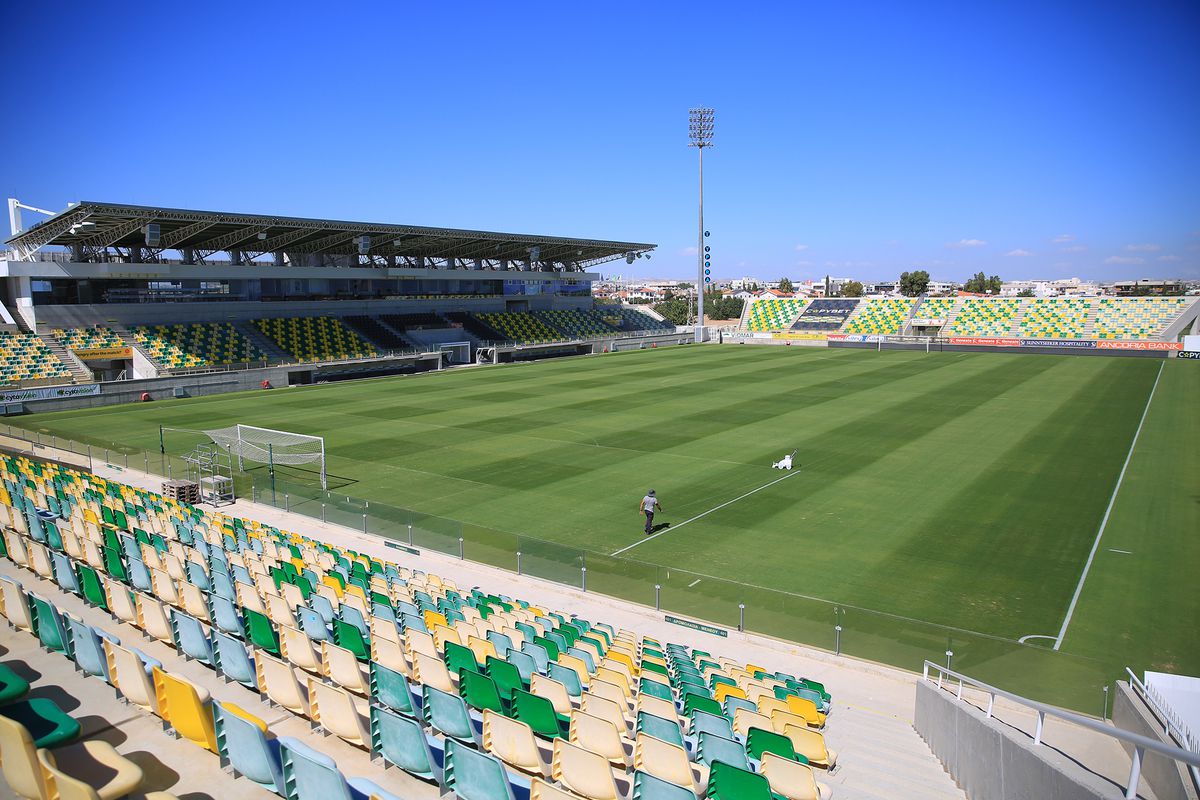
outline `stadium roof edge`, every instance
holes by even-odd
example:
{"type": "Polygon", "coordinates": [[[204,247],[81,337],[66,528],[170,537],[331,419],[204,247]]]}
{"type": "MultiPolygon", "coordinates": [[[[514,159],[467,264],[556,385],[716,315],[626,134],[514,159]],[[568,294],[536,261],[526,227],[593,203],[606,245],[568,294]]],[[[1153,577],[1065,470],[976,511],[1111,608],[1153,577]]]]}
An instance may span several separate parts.
{"type": "Polygon", "coordinates": [[[343,255],[520,260],[530,258],[532,248],[538,248],[540,262],[554,262],[577,267],[653,251],[656,244],[371,222],[335,220],[81,201],[6,240],[18,252],[32,252],[43,246],[99,248],[112,247],[146,247],[145,224],[158,223],[161,239],[160,249],[232,250],[343,255]],[[363,254],[357,237],[370,236],[367,252],[363,254]]]}

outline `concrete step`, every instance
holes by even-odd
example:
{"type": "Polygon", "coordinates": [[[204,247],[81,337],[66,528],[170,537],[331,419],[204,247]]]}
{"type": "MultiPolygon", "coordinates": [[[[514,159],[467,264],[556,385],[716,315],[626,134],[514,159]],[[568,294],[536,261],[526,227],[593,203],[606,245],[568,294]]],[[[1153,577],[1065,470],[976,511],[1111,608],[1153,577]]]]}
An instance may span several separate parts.
{"type": "Polygon", "coordinates": [[[75,383],[90,383],[95,381],[95,376],[78,357],[72,353],[57,339],[51,335],[44,335],[40,337],[48,348],[70,371],[75,383]]]}
{"type": "Polygon", "coordinates": [[[910,720],[866,708],[854,706],[836,706],[826,725],[825,735],[829,746],[838,751],[839,768],[831,775],[818,777],[835,789],[835,796],[849,800],[889,800],[896,798],[918,797],[933,800],[965,800],[965,796],[912,727],[910,720]]]}

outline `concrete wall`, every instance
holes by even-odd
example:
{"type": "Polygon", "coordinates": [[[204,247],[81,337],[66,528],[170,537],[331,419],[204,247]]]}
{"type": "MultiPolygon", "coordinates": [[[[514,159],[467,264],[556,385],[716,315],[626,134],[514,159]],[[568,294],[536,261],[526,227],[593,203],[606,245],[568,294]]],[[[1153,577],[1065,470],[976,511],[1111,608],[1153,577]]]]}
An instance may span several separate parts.
{"type": "Polygon", "coordinates": [[[914,727],[946,769],[971,800],[1033,800],[1039,798],[1053,798],[1057,800],[1120,800],[1124,792],[1110,782],[1083,769],[1067,757],[1046,746],[1034,746],[1030,737],[994,720],[988,720],[979,709],[957,700],[950,694],[923,680],[916,685],[914,727]]]}
{"type": "MultiPolygon", "coordinates": [[[[1116,685],[1112,719],[1115,726],[1127,731],[1156,739],[1168,745],[1178,747],[1179,743],[1166,736],[1162,725],[1126,682],[1120,681],[1116,685]]],[[[1158,800],[1197,800],[1197,792],[1186,767],[1171,759],[1152,753],[1146,753],[1143,761],[1142,776],[1154,791],[1158,800]]],[[[1126,751],[1132,758],[1133,746],[1125,746],[1126,751]]]]}

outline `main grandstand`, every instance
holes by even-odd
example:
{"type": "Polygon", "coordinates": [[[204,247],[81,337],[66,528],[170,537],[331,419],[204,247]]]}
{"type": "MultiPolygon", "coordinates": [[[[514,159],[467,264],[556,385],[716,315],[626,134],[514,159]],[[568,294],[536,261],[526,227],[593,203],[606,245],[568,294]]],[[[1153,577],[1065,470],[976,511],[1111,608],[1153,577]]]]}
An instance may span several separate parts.
{"type": "MultiPolygon", "coordinates": [[[[632,309],[594,304],[591,292],[595,266],[617,259],[633,261],[651,254],[654,244],[123,205],[84,201],[13,235],[0,266],[0,378],[14,390],[240,369],[263,369],[288,365],[285,382],[300,383],[348,375],[379,374],[481,360],[498,361],[641,345],[638,339],[675,333],[674,325],[632,309]]],[[[18,226],[20,203],[9,201],[18,226]]],[[[281,380],[279,371],[263,377],[281,380]]]]}

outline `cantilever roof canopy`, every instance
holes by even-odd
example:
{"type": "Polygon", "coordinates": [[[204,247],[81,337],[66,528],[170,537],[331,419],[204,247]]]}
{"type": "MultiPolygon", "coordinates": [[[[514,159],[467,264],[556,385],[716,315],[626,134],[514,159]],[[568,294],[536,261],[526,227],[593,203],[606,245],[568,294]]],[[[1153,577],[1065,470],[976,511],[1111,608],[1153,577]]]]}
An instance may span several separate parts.
{"type": "Polygon", "coordinates": [[[276,252],[413,259],[475,259],[519,261],[532,258],[535,262],[560,264],[567,269],[577,269],[632,255],[639,256],[656,248],[651,244],[363,222],[355,222],[138,206],[82,201],[7,240],[19,258],[45,246],[80,247],[86,254],[111,248],[140,247],[155,250],[194,250],[201,259],[214,252],[238,251],[255,255],[276,252]],[[158,244],[147,244],[146,225],[158,225],[158,244]]]}

